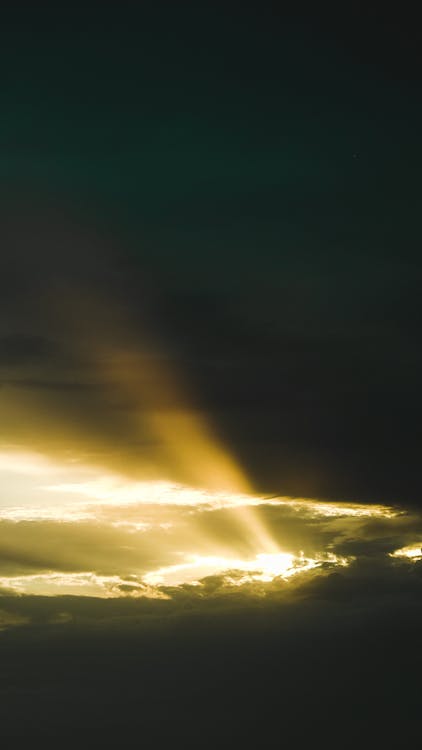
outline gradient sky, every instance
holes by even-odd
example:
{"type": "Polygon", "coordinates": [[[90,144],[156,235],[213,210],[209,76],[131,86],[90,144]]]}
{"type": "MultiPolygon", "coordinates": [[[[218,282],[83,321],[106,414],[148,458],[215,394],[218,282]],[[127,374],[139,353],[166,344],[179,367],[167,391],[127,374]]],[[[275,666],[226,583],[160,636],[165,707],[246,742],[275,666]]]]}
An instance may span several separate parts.
{"type": "Polygon", "coordinates": [[[382,747],[388,737],[401,747],[421,732],[418,714],[422,569],[420,293],[421,43],[419,25],[403,10],[344,3],[341,9],[256,3],[238,10],[228,3],[156,3],[130,8],[62,4],[2,10],[0,34],[0,686],[1,725],[10,743],[39,739],[90,747],[98,740],[125,747],[137,739],[147,747],[282,747],[287,738],[301,748],[318,738],[327,746],[382,747]]]}
{"type": "MultiPolygon", "coordinates": [[[[2,326],[0,348],[3,388],[20,389],[18,396],[53,398],[58,408],[83,406],[86,436],[100,430],[115,436],[116,408],[105,393],[86,411],[87,392],[97,379],[84,350],[90,333],[77,318],[96,314],[79,306],[79,295],[87,295],[93,307],[105,303],[130,333],[135,350],[147,349],[182,370],[191,401],[207,412],[258,488],[265,491],[338,498],[418,502],[420,492],[418,434],[420,399],[419,305],[420,260],[419,179],[421,121],[418,48],[407,25],[402,30],[387,13],[381,24],[369,13],[362,22],[357,11],[328,17],[321,13],[278,13],[268,7],[236,13],[206,4],[199,8],[146,9],[138,14],[86,13],[82,24],[77,13],[33,12],[35,27],[18,15],[4,25],[2,45],[2,116],[0,128],[2,190],[2,326]],[[66,313],[61,308],[64,293],[70,298],[66,313]]],[[[121,441],[130,441],[124,424],[121,441]]]]}

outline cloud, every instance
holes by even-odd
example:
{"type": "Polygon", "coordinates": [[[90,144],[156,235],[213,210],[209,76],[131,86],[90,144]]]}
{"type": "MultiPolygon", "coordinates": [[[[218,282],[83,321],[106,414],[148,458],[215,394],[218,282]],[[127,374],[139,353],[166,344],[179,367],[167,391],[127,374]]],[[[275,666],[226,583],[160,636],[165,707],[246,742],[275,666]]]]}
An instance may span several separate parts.
{"type": "Polygon", "coordinates": [[[400,554],[402,550],[413,549],[422,539],[422,517],[413,511],[376,506],[365,506],[284,498],[271,498],[243,507],[239,500],[224,507],[219,500],[214,507],[210,499],[193,492],[186,504],[154,502],[122,504],[121,500],[45,508],[38,518],[31,506],[10,511],[0,522],[0,584],[4,590],[24,597],[33,594],[55,598],[65,595],[76,597],[169,599],[169,611],[177,613],[182,601],[194,609],[208,611],[221,600],[235,607],[237,602],[246,607],[251,601],[286,602],[328,595],[339,580],[344,593],[356,586],[366,602],[365,586],[372,580],[376,589],[381,585],[394,596],[401,596],[397,580],[403,579],[402,590],[418,581],[419,556],[400,554]],[[262,540],[271,540],[271,549],[262,548],[262,540]]]}
{"type": "MultiPolygon", "coordinates": [[[[10,628],[14,628],[30,623],[30,618],[2,609],[0,609],[0,632],[10,628]]],[[[1,601],[1,593],[0,595],[0,603],[1,601]]]]}

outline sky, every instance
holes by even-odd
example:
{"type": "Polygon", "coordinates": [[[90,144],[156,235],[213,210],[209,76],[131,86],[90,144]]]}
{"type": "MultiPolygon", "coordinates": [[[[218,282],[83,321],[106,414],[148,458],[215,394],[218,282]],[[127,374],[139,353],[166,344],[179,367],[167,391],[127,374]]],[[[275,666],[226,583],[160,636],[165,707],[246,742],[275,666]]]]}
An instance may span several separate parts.
{"type": "Polygon", "coordinates": [[[322,741],[329,747],[406,745],[421,734],[418,713],[422,576],[422,511],[420,465],[420,279],[421,54],[419,26],[403,5],[392,9],[357,3],[336,8],[261,2],[237,9],[231,3],[155,3],[134,8],[72,4],[4,7],[0,37],[0,725],[9,742],[123,746],[272,747],[322,741]]]}

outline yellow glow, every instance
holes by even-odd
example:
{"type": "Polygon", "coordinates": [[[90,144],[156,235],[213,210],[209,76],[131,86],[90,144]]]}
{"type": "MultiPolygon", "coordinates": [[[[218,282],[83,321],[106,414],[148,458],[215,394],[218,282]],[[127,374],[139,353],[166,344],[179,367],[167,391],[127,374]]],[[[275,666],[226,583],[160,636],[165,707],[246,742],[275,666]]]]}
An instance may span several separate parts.
{"type": "Polygon", "coordinates": [[[11,446],[10,448],[4,447],[0,451],[0,472],[34,476],[44,476],[47,474],[53,474],[57,469],[57,465],[46,456],[42,454],[35,452],[20,450],[16,447],[11,446]]]}
{"type": "MultiPolygon", "coordinates": [[[[334,528],[338,519],[349,517],[355,529],[354,519],[393,518],[401,512],[394,508],[283,497],[265,497],[248,491],[202,488],[169,481],[141,481],[70,458],[62,462],[41,454],[4,447],[0,452],[0,476],[3,487],[15,497],[22,491],[26,498],[23,504],[8,504],[0,508],[0,520],[19,522],[38,521],[49,550],[34,537],[34,559],[42,564],[39,573],[7,576],[0,579],[0,585],[15,592],[48,595],[67,594],[104,597],[133,596],[168,597],[159,587],[199,584],[206,577],[219,576],[224,585],[233,586],[255,583],[268,583],[278,578],[286,581],[295,576],[327,567],[348,565],[350,560],[332,554],[329,546],[307,554],[282,550],[276,537],[263,519],[268,515],[268,506],[277,506],[284,510],[279,519],[303,519],[305,531],[314,527],[314,519],[325,519],[320,529],[334,528]],[[42,521],[75,525],[63,538],[75,547],[78,573],[53,567],[50,560],[69,566],[73,556],[59,554],[52,539],[56,531],[42,521]],[[116,568],[104,561],[104,551],[86,551],[86,538],[116,541],[116,568]],[[96,570],[117,575],[100,575],[96,570]],[[124,570],[130,581],[119,575],[124,570]],[[259,513],[267,505],[267,514],[259,513]]],[[[421,548],[414,545],[392,554],[415,561],[422,558],[421,548]]],[[[23,531],[16,530],[16,543],[28,533],[23,525],[23,531]]]]}
{"type": "MultiPolygon", "coordinates": [[[[147,436],[148,444],[155,446],[150,452],[148,461],[160,469],[161,476],[182,478],[182,485],[205,488],[210,493],[225,493],[230,496],[252,494],[248,479],[219,439],[208,417],[192,404],[195,399],[176,363],[154,355],[154,343],[136,321],[136,336],[131,334],[132,326],[120,307],[116,308],[98,295],[79,293],[76,312],[74,308],[74,293],[71,294],[69,310],[61,298],[60,307],[64,325],[71,330],[77,356],[81,330],[83,330],[83,356],[90,358],[90,367],[110,399],[131,404],[127,427],[127,433],[133,443],[143,445],[147,436]]],[[[243,529],[253,545],[270,553],[278,549],[263,521],[246,502],[236,503],[239,509],[235,520],[243,529]]],[[[111,487],[108,476],[105,487],[103,478],[96,488],[83,486],[69,488],[70,492],[97,492],[97,499],[125,502],[117,487],[111,487]]],[[[146,488],[127,483],[123,490],[125,498],[139,497],[139,490],[144,496],[146,488]]],[[[133,458],[129,463],[135,475],[146,460],[144,451],[140,449],[135,472],[133,458]]],[[[63,483],[55,483],[56,489],[67,492],[63,483]]],[[[218,501],[215,497],[211,501],[213,508],[218,501]]]]}
{"type": "Polygon", "coordinates": [[[302,514],[306,514],[312,517],[318,517],[322,516],[331,517],[393,518],[402,513],[402,511],[388,506],[378,505],[367,505],[355,503],[339,502],[327,502],[302,498],[272,497],[265,500],[269,504],[288,506],[302,514]]]}
{"type": "Polygon", "coordinates": [[[222,509],[232,509],[236,511],[236,522],[246,527],[255,538],[257,549],[265,549],[265,554],[277,554],[278,550],[268,530],[254,512],[255,507],[268,505],[285,507],[305,517],[321,517],[392,518],[400,514],[399,510],[386,506],[328,502],[300,498],[276,497],[270,498],[248,492],[235,492],[192,487],[168,481],[135,481],[125,476],[97,468],[71,457],[66,462],[55,460],[38,452],[21,451],[11,447],[3,447],[0,451],[0,472],[3,494],[8,502],[0,510],[0,517],[19,520],[49,518],[68,520],[79,520],[93,516],[98,506],[117,506],[142,505],[191,507],[203,511],[212,511],[222,509]],[[13,495],[24,478],[25,504],[17,506],[10,502],[9,492],[13,495]]]}
{"type": "MultiPolygon", "coordinates": [[[[193,394],[175,361],[157,355],[157,344],[137,320],[134,326],[124,308],[101,296],[98,291],[79,290],[76,310],[74,288],[72,293],[55,301],[59,309],[63,325],[74,344],[76,356],[87,358],[98,381],[112,399],[131,404],[126,433],[136,443],[144,444],[144,436],[157,447],[151,462],[158,462],[162,474],[181,478],[188,484],[218,490],[222,489],[234,492],[244,492],[250,490],[248,480],[216,435],[208,419],[196,408],[192,407],[193,394]]],[[[145,459],[140,449],[137,464],[145,459]]]]}
{"type": "Polygon", "coordinates": [[[132,580],[128,581],[118,576],[109,576],[99,575],[92,572],[80,573],[62,573],[48,572],[48,573],[18,576],[0,577],[0,586],[17,594],[27,594],[47,596],[64,595],[89,596],[104,598],[116,598],[128,595],[135,598],[142,597],[164,599],[170,598],[158,589],[132,580]],[[129,588],[131,592],[126,592],[125,587],[129,588]]]}
{"type": "Polygon", "coordinates": [[[272,554],[260,553],[252,560],[242,560],[228,557],[191,555],[185,562],[176,565],[164,567],[146,574],[142,579],[151,586],[168,585],[180,585],[186,583],[199,583],[202,578],[213,575],[225,575],[233,585],[241,585],[249,581],[255,581],[270,582],[278,577],[287,579],[294,575],[319,567],[324,563],[344,566],[348,564],[347,558],[341,558],[331,554],[324,555],[314,559],[283,552],[272,554]],[[230,576],[231,572],[240,572],[246,574],[234,578],[230,576]]]}
{"type": "MultiPolygon", "coordinates": [[[[203,523],[189,525],[193,543],[185,539],[181,552],[194,548],[211,558],[245,557],[255,554],[261,576],[271,576],[270,563],[287,575],[287,570],[296,571],[299,563],[283,569],[285,559],[258,506],[273,505],[282,506],[305,517],[392,517],[397,511],[379,506],[321,502],[294,498],[267,498],[254,494],[246,476],[222,443],[208,417],[198,409],[194,395],[174,361],[159,355],[159,348],[138,323],[132,326],[124,307],[89,291],[72,289],[72,293],[50,301],[57,309],[54,318],[58,331],[70,344],[75,361],[82,364],[95,388],[93,414],[89,402],[77,402],[76,419],[62,400],[54,401],[54,394],[31,393],[28,404],[19,397],[6,405],[7,424],[48,424],[45,430],[50,448],[46,456],[10,450],[0,452],[0,470],[3,474],[3,490],[10,500],[0,516],[9,520],[41,519],[76,521],[104,519],[107,507],[122,508],[121,518],[108,519],[109,524],[138,533],[150,527],[143,517],[129,518],[123,512],[124,505],[163,506],[160,522],[168,522],[164,506],[179,506],[202,512],[227,509],[226,525],[241,542],[234,550],[228,541],[216,540],[203,523]],[[69,460],[59,460],[55,446],[56,438],[60,443],[62,457],[67,455],[69,460]],[[128,404],[128,409],[110,409],[110,404],[128,404]],[[122,448],[115,447],[119,434],[123,436],[122,448]]],[[[241,559],[239,570],[249,573],[241,559]]]]}
{"type": "Polygon", "coordinates": [[[410,545],[397,550],[390,554],[391,557],[406,558],[414,562],[422,560],[422,543],[417,543],[419,544],[410,545]]]}
{"type": "Polygon", "coordinates": [[[144,504],[151,505],[202,506],[214,509],[232,507],[243,507],[249,505],[257,505],[262,503],[262,499],[251,495],[225,492],[215,492],[188,487],[164,481],[158,482],[152,481],[134,482],[118,475],[104,475],[89,481],[49,485],[44,488],[51,492],[80,495],[94,501],[114,505],[144,504]]]}
{"type": "MultiPolygon", "coordinates": [[[[198,408],[198,400],[174,360],[160,354],[159,344],[149,338],[137,319],[133,326],[122,299],[116,304],[89,290],[74,289],[51,300],[56,340],[65,341],[76,370],[63,375],[67,386],[80,379],[90,388],[68,389],[65,397],[56,390],[6,386],[0,395],[0,434],[15,445],[0,445],[0,476],[3,499],[0,504],[1,538],[7,562],[0,586],[20,594],[169,598],[164,587],[198,584],[209,575],[219,577],[224,585],[265,584],[279,578],[285,581],[307,572],[349,564],[350,560],[328,551],[345,526],[359,528],[369,519],[391,519],[402,512],[386,506],[323,502],[305,498],[265,497],[254,492],[244,472],[219,437],[208,415],[198,408]],[[276,506],[284,510],[276,514],[264,506],[276,506]]],[[[395,551],[392,556],[422,560],[421,548],[414,546],[395,551]]]]}
{"type": "Polygon", "coordinates": [[[132,481],[122,476],[110,474],[103,474],[88,481],[47,485],[45,489],[54,492],[82,495],[92,500],[115,505],[125,505],[135,503],[165,505],[193,506],[211,510],[226,508],[242,508],[266,505],[289,507],[303,515],[332,517],[393,518],[402,512],[388,506],[355,504],[339,502],[324,502],[316,500],[281,497],[277,498],[245,493],[194,488],[167,481],[132,481]]]}
{"type": "Polygon", "coordinates": [[[104,598],[117,598],[122,596],[170,599],[169,594],[162,590],[160,586],[178,586],[184,584],[200,584],[201,579],[213,575],[219,575],[230,585],[238,586],[252,582],[262,582],[267,583],[279,577],[285,580],[293,576],[319,567],[324,563],[335,565],[347,565],[349,560],[330,554],[313,559],[282,552],[270,555],[262,553],[250,560],[241,560],[229,557],[192,555],[182,563],[162,568],[144,575],[141,579],[130,576],[129,580],[117,575],[101,575],[91,572],[76,573],[50,572],[16,576],[0,576],[0,587],[18,594],[27,594],[47,596],[65,595],[88,596],[104,598]]]}

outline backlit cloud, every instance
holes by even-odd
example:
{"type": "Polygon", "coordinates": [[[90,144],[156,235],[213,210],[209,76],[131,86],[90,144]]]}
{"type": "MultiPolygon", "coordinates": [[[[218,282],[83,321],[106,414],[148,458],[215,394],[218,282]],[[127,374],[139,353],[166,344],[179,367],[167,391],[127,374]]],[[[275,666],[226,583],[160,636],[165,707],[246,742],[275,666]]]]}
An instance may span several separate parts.
{"type": "Polygon", "coordinates": [[[226,594],[242,590],[250,595],[255,591],[267,597],[300,590],[306,583],[347,568],[353,571],[363,560],[372,559],[375,565],[402,560],[418,562],[422,556],[420,545],[414,540],[422,530],[422,518],[409,511],[389,506],[258,495],[253,493],[221,491],[191,487],[169,481],[139,481],[70,459],[61,463],[37,453],[22,453],[10,447],[0,454],[0,473],[15,497],[20,481],[26,494],[23,502],[16,504],[4,502],[0,509],[0,587],[12,595],[73,596],[107,598],[124,597],[173,600],[187,590],[197,602],[210,594],[210,580],[218,581],[226,594]]]}

